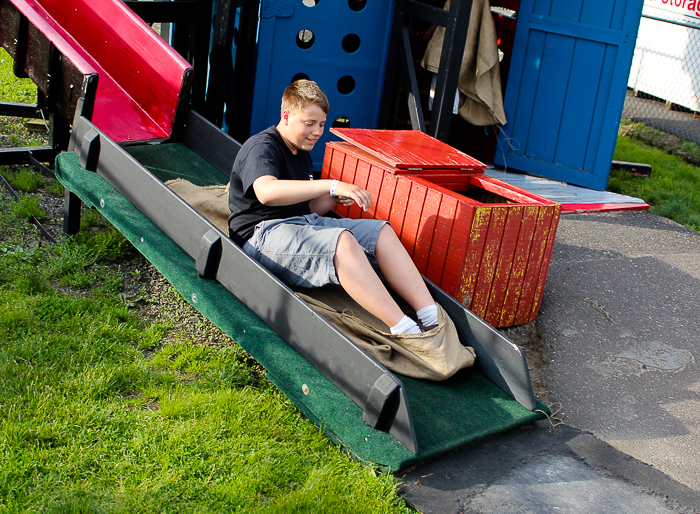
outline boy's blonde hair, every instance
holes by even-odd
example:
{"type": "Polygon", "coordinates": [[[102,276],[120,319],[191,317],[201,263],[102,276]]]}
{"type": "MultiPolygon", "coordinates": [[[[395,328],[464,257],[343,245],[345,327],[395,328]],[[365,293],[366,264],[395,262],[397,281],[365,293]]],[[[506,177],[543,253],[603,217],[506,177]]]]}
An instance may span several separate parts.
{"type": "Polygon", "coordinates": [[[329,110],[329,103],[325,94],[320,88],[316,82],[309,80],[303,79],[292,82],[284,91],[281,103],[281,117],[286,109],[291,115],[301,111],[306,107],[307,103],[313,103],[323,110],[326,115],[329,110]]]}

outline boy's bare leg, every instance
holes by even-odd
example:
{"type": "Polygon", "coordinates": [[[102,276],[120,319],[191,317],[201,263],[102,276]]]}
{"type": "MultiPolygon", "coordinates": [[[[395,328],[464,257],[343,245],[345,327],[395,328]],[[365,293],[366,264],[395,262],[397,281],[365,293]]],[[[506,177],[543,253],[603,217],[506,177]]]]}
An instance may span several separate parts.
{"type": "Polygon", "coordinates": [[[350,296],[362,307],[392,328],[403,319],[404,313],[393,299],[367,259],[365,252],[351,233],[346,231],[341,234],[338,240],[334,262],[338,279],[341,285],[350,296]]]}
{"type": "Polygon", "coordinates": [[[393,230],[389,225],[384,225],[380,231],[375,250],[375,256],[382,274],[391,288],[408,303],[416,312],[422,308],[435,303],[414,263],[393,230]]]}

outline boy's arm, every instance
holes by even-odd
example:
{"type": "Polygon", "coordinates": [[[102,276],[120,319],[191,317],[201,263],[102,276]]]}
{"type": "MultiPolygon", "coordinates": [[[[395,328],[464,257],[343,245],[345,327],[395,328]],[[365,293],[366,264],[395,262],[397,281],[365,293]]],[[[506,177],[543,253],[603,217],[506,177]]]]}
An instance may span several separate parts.
{"type": "MultiPolygon", "coordinates": [[[[336,205],[335,199],[329,195],[330,186],[333,181],[329,179],[317,180],[282,180],[270,175],[265,175],[256,179],[253,183],[253,188],[258,201],[265,205],[273,206],[290,205],[306,201],[311,201],[310,207],[312,211],[322,214],[321,209],[326,208],[323,214],[336,205]]],[[[364,189],[353,184],[338,182],[335,189],[336,195],[341,198],[340,202],[347,202],[356,203],[366,211],[370,207],[372,199],[370,193],[364,189]]]]}

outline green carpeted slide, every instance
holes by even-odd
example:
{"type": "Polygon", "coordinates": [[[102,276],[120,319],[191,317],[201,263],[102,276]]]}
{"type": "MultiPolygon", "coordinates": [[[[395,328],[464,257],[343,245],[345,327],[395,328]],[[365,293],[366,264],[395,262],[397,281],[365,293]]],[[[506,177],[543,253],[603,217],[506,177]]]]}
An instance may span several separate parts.
{"type": "MultiPolygon", "coordinates": [[[[395,471],[487,437],[543,418],[548,409],[538,401],[540,412],[527,410],[473,368],[464,370],[446,382],[436,383],[399,376],[406,389],[420,452],[415,456],[388,434],[371,428],[362,421],[362,410],[217,281],[198,278],[194,260],[101,177],[80,167],[78,154],[67,152],[57,156],[56,175],[59,181],[89,206],[97,208],[170,282],[191,304],[232,338],[266,369],[268,378],[335,442],[341,445],[355,458],[395,471]]],[[[225,183],[227,178],[180,143],[125,147],[127,151],[143,165],[162,180],[181,177],[199,185],[225,183]]]]}

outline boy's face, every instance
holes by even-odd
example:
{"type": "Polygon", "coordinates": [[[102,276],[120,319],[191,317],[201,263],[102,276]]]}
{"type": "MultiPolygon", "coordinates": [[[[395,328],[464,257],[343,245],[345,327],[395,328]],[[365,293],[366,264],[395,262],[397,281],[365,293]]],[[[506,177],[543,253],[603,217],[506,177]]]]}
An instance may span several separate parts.
{"type": "Polygon", "coordinates": [[[294,113],[284,110],[279,128],[281,128],[280,132],[292,152],[295,153],[299,149],[310,151],[323,133],[324,127],[326,120],[326,115],[321,108],[312,103],[308,103],[303,110],[294,113]]]}

